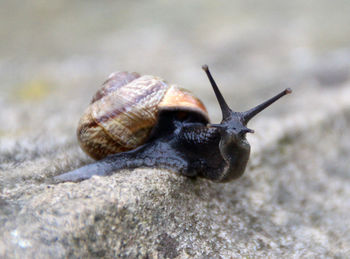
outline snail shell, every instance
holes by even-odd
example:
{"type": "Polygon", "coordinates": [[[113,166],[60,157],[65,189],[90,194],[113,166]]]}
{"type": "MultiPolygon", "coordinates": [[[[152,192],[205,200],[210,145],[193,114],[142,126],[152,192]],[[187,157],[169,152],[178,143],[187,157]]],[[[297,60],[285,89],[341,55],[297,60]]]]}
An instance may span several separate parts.
{"type": "Polygon", "coordinates": [[[89,106],[80,119],[77,131],[78,140],[81,147],[88,155],[95,159],[101,159],[111,154],[127,151],[135,148],[143,144],[149,137],[153,128],[157,122],[158,115],[161,110],[176,110],[190,112],[195,112],[201,115],[208,121],[208,116],[207,111],[201,101],[190,92],[175,85],[169,85],[162,79],[158,77],[149,75],[141,76],[137,73],[121,72],[117,72],[110,75],[106,81],[93,97],[89,106]]]}

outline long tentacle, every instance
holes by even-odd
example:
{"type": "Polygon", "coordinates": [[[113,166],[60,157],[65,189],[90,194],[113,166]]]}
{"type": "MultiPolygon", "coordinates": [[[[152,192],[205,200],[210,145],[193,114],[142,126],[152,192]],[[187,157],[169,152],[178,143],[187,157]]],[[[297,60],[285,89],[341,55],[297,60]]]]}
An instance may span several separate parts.
{"type": "Polygon", "coordinates": [[[211,74],[207,65],[203,65],[202,68],[205,71],[212,86],[218,101],[221,108],[223,119],[225,119],[231,116],[232,111],[231,110],[227,104],[218,87],[216,83],[211,74]]]}
{"type": "Polygon", "coordinates": [[[241,113],[245,124],[247,124],[249,120],[266,108],[279,99],[287,94],[289,94],[293,91],[289,88],[286,89],[273,97],[264,102],[249,110],[241,113]]]}

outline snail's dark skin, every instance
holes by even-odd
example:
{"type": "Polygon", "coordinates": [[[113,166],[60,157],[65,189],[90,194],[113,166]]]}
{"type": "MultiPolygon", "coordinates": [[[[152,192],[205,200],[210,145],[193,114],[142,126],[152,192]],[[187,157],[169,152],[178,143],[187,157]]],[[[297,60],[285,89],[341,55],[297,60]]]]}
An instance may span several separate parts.
{"type": "Polygon", "coordinates": [[[106,176],[122,169],[129,169],[142,167],[168,169],[190,177],[201,177],[218,182],[227,182],[239,177],[244,173],[250,154],[250,146],[246,139],[246,134],[254,131],[246,127],[248,121],[258,113],[286,94],[291,93],[290,89],[285,90],[263,103],[245,112],[235,112],[230,109],[221,94],[206,65],[202,67],[207,74],[214,90],[222,111],[223,118],[221,124],[208,124],[207,120],[197,113],[193,112],[186,112],[174,110],[160,111],[158,121],[150,137],[146,143],[133,150],[112,155],[101,160],[72,171],[60,175],[54,178],[60,181],[79,181],[90,178],[94,175],[106,176]]]}

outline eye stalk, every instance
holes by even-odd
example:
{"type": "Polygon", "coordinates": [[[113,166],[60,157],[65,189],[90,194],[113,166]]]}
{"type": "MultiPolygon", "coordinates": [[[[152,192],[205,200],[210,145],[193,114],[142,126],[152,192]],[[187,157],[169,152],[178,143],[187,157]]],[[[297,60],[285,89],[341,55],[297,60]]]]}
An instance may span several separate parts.
{"type": "Polygon", "coordinates": [[[231,116],[232,112],[232,111],[227,104],[218,87],[211,74],[209,70],[208,65],[203,65],[202,68],[205,71],[212,86],[218,101],[221,108],[223,119],[224,120],[231,116]]]}
{"type": "Polygon", "coordinates": [[[243,112],[236,112],[231,110],[227,104],[218,87],[211,74],[207,65],[203,65],[202,68],[205,71],[212,86],[218,101],[221,108],[223,118],[221,124],[210,124],[207,126],[218,128],[222,130],[226,131],[230,129],[234,129],[234,132],[242,134],[249,133],[254,133],[254,130],[247,128],[246,126],[250,119],[252,118],[266,108],[279,99],[287,94],[289,94],[293,91],[289,88],[288,88],[273,97],[251,109],[247,111],[243,112]]]}
{"type": "Polygon", "coordinates": [[[264,102],[249,110],[242,113],[243,121],[244,124],[247,124],[251,118],[252,118],[266,108],[279,99],[284,96],[293,92],[292,91],[290,88],[288,88],[273,97],[264,102]]]}

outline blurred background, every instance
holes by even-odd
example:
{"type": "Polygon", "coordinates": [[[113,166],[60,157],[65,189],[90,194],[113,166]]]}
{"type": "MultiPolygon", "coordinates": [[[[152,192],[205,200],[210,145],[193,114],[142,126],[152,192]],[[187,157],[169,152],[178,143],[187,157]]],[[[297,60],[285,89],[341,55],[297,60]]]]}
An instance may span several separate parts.
{"type": "MultiPolygon", "coordinates": [[[[169,82],[178,84],[196,93],[206,105],[214,121],[220,120],[219,108],[207,79],[201,68],[201,64],[208,64],[228,101],[235,110],[246,110],[288,86],[294,89],[293,99],[314,88],[321,90],[339,87],[349,81],[350,67],[350,34],[348,28],[350,21],[350,5],[348,0],[282,1],[273,0],[259,1],[240,0],[214,1],[79,1],[55,0],[7,1],[2,0],[0,11],[0,121],[1,161],[20,161],[29,156],[46,155],[71,145],[76,146],[75,129],[80,115],[87,106],[93,94],[111,72],[119,70],[136,71],[142,74],[151,74],[161,76],[169,82]],[[42,143],[46,145],[37,145],[33,148],[32,143],[42,143]]],[[[293,112],[286,98],[274,109],[267,110],[265,116],[293,112]]]]}
{"type": "MultiPolygon", "coordinates": [[[[116,178],[106,179],[94,187],[95,180],[79,185],[72,184],[56,185],[47,184],[54,176],[93,161],[79,149],[75,133],[78,120],[98,88],[112,72],[120,70],[160,76],[169,82],[178,84],[194,92],[206,105],[213,122],[221,121],[221,113],[210,84],[200,66],[207,64],[228,102],[234,110],[246,110],[289,86],[294,93],[283,99],[252,121],[248,126],[257,132],[248,136],[253,151],[246,174],[239,181],[225,185],[200,181],[175,184],[175,190],[164,192],[164,198],[175,199],[190,196],[178,196],[176,188],[194,186],[195,211],[203,205],[202,214],[209,219],[201,222],[200,217],[188,216],[186,224],[175,224],[172,216],[166,218],[184,241],[192,226],[205,226],[198,236],[203,235],[205,242],[191,236],[188,247],[207,246],[220,251],[240,250],[241,256],[267,251],[274,257],[345,258],[349,256],[350,137],[349,131],[350,103],[350,0],[297,0],[291,1],[269,0],[260,1],[242,0],[113,1],[101,0],[70,1],[66,0],[0,0],[0,227],[0,253],[17,253],[17,258],[30,256],[29,251],[46,255],[42,247],[53,245],[48,251],[55,256],[74,244],[86,252],[96,251],[95,241],[102,237],[102,244],[114,251],[115,246],[101,235],[91,238],[94,225],[97,233],[114,233],[114,215],[125,214],[114,205],[115,193],[102,194],[119,183],[116,178]],[[91,218],[101,219],[107,214],[105,223],[89,223],[91,218]],[[92,244],[88,249],[83,245],[84,232],[92,244]],[[66,218],[75,220],[64,225],[66,218]]],[[[149,212],[157,216],[142,217],[142,222],[161,222],[165,209],[161,207],[149,212]]],[[[156,196],[164,190],[155,185],[156,191],[145,198],[156,196]]],[[[137,219],[130,218],[138,231],[137,219]]]]}

